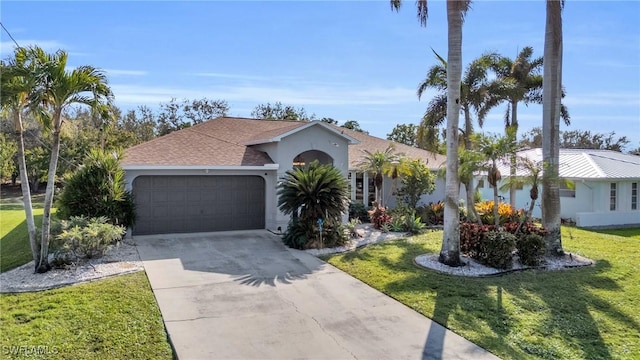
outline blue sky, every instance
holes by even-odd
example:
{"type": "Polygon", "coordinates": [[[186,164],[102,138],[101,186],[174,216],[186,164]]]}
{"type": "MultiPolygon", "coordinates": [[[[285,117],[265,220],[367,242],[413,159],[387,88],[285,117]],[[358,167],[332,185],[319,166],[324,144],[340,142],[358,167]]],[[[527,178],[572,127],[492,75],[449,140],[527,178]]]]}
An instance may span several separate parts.
{"type": "MultiPolygon", "coordinates": [[[[228,100],[232,116],[248,116],[257,104],[277,101],[303,108],[319,117],[331,117],[341,121],[356,120],[373,135],[383,137],[398,123],[419,123],[433,92],[427,92],[420,102],[414,92],[429,68],[436,63],[431,47],[445,57],[447,36],[445,1],[430,1],[427,28],[419,27],[413,1],[406,1],[399,13],[391,12],[388,1],[313,1],[260,2],[232,1],[152,2],[89,1],[55,2],[2,1],[0,12],[2,22],[22,46],[37,44],[50,51],[62,48],[70,53],[70,66],[91,65],[107,70],[117,105],[126,110],[143,104],[155,108],[173,97],[194,99],[203,97],[228,100]]],[[[564,83],[567,93],[566,101],[573,123],[562,130],[586,129],[595,132],[615,132],[632,140],[629,148],[640,148],[640,1],[575,1],[567,0],[564,12],[564,83]]],[[[467,15],[463,31],[463,60],[465,64],[485,52],[494,51],[513,58],[524,46],[533,46],[536,56],[543,56],[545,5],[543,1],[476,1],[467,15]]],[[[520,133],[541,124],[541,105],[519,106],[520,133]]],[[[502,132],[505,105],[490,113],[483,131],[502,132]]],[[[3,31],[0,50],[4,59],[13,50],[9,37],[3,31]]]]}

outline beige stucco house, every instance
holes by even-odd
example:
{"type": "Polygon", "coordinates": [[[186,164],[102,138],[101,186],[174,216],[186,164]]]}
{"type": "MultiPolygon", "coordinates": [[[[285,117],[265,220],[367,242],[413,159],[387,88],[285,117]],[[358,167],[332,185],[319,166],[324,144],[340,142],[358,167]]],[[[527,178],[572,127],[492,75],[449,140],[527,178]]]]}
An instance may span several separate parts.
{"type": "MultiPolygon", "coordinates": [[[[352,200],[369,204],[373,196],[373,184],[368,174],[357,171],[356,165],[363,155],[363,150],[384,151],[391,142],[383,139],[318,121],[304,122],[263,120],[228,117],[220,117],[143,143],[126,150],[122,164],[126,174],[127,188],[133,192],[136,204],[137,220],[132,230],[133,235],[197,232],[249,229],[286,229],[289,218],[277,210],[276,186],[278,181],[289,169],[315,160],[335,165],[349,180],[352,200]]],[[[395,144],[396,151],[410,157],[423,159],[435,172],[445,160],[444,156],[401,144],[395,144]]],[[[436,192],[422,199],[426,202],[443,200],[444,194],[442,180],[438,180],[436,192]]],[[[388,198],[391,186],[388,178],[382,195],[388,198]]]]}

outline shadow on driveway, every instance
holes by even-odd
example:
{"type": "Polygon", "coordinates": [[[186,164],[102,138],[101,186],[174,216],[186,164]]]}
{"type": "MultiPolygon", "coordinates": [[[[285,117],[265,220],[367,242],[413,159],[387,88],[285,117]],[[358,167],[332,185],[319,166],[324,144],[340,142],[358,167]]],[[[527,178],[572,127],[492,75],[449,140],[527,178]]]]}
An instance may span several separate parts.
{"type": "Polygon", "coordinates": [[[282,243],[280,237],[265,230],[255,230],[253,231],[236,231],[194,234],[179,234],[144,236],[135,236],[134,240],[141,258],[147,266],[159,267],[159,276],[166,279],[158,279],[162,287],[171,287],[209,283],[224,282],[231,280],[250,286],[289,284],[293,281],[306,278],[309,274],[320,269],[324,264],[320,261],[302,261],[293,255],[282,243]],[[201,273],[199,274],[190,274],[186,277],[178,274],[185,271],[201,273]]]}

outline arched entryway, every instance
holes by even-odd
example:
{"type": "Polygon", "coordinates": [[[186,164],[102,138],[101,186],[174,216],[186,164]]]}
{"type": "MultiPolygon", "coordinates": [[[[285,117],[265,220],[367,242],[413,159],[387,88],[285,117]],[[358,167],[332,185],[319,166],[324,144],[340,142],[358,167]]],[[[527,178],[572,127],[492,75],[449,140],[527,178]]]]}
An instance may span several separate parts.
{"type": "Polygon", "coordinates": [[[318,150],[310,150],[301,153],[294,157],[292,166],[295,168],[300,167],[306,167],[312,162],[317,160],[321,164],[328,164],[333,165],[333,158],[326,153],[318,150]]]}

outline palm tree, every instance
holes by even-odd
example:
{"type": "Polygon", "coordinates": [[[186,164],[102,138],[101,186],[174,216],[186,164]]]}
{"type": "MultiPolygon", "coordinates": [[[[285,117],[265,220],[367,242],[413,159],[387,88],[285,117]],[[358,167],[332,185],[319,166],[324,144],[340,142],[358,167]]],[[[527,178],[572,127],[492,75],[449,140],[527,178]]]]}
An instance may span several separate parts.
{"type": "Polygon", "coordinates": [[[26,49],[22,48],[17,48],[14,54],[14,57],[0,63],[0,70],[1,75],[0,102],[1,106],[8,111],[14,125],[14,129],[18,146],[18,158],[20,179],[29,241],[36,268],[39,262],[40,249],[37,239],[36,229],[32,205],[30,187],[27,172],[25,155],[24,132],[25,132],[22,117],[23,112],[28,108],[30,92],[35,88],[36,80],[35,71],[39,63],[28,57],[26,49]]]}
{"type": "Polygon", "coordinates": [[[539,187],[543,170],[543,162],[537,162],[525,157],[517,157],[519,167],[523,169],[526,175],[522,176],[511,176],[506,179],[500,189],[502,191],[509,189],[513,186],[517,187],[530,186],[531,188],[529,192],[531,201],[528,209],[525,215],[525,221],[530,218],[539,195],[539,187]]]}
{"type": "MultiPolygon", "coordinates": [[[[469,8],[471,0],[447,0],[448,40],[447,79],[447,137],[446,142],[447,164],[445,199],[445,208],[443,241],[439,259],[442,263],[452,266],[461,266],[460,254],[459,219],[458,202],[459,192],[458,169],[458,141],[457,137],[460,106],[460,85],[462,74],[462,28],[463,18],[469,8]]],[[[426,26],[427,14],[427,0],[416,0],[418,18],[422,26],[426,26]]],[[[392,9],[399,10],[402,0],[391,0],[392,9]]]]}
{"type": "Polygon", "coordinates": [[[516,143],[513,130],[510,130],[507,135],[503,137],[487,136],[483,134],[479,134],[476,138],[479,152],[484,155],[486,160],[490,161],[488,168],[487,166],[488,181],[493,188],[494,198],[494,217],[496,226],[500,226],[500,221],[498,211],[499,196],[498,195],[498,183],[501,179],[501,174],[497,165],[498,160],[515,153],[516,143]]]}
{"type": "Polygon", "coordinates": [[[97,109],[103,104],[110,102],[112,95],[111,91],[107,84],[107,79],[104,72],[91,66],[80,66],[70,71],[66,69],[68,56],[65,51],[60,50],[53,54],[46,54],[40,49],[34,48],[29,52],[32,57],[44,60],[40,77],[41,85],[37,87],[32,100],[32,109],[42,109],[42,119],[52,132],[51,156],[48,173],[47,186],[45,196],[42,226],[42,234],[39,263],[37,267],[37,272],[47,272],[50,268],[48,261],[48,250],[50,238],[51,210],[55,186],[56,173],[60,147],[60,133],[63,122],[62,115],[64,109],[72,104],[83,104],[97,109]]]}
{"type": "MultiPolygon", "coordinates": [[[[498,78],[491,84],[492,96],[492,100],[487,102],[488,105],[493,106],[500,102],[507,101],[507,107],[504,118],[505,120],[505,129],[512,129],[517,137],[518,124],[518,104],[522,101],[525,105],[534,102],[539,103],[538,95],[542,88],[542,77],[539,73],[543,63],[542,57],[533,59],[533,47],[525,47],[519,53],[514,60],[503,56],[498,56],[492,66],[498,78]]],[[[516,186],[510,186],[510,204],[514,209],[516,205],[516,186]]],[[[516,172],[516,160],[513,156],[511,159],[510,176],[515,178],[516,172]]],[[[482,111],[489,111],[488,107],[482,111]]]]}
{"type": "MultiPolygon", "coordinates": [[[[473,132],[473,127],[471,115],[473,110],[479,115],[486,115],[486,111],[480,114],[480,110],[484,108],[483,104],[487,98],[487,76],[488,70],[493,60],[494,54],[485,54],[471,63],[465,72],[460,85],[461,93],[460,105],[465,122],[462,138],[465,150],[471,150],[471,136],[473,132]]],[[[427,110],[420,125],[422,129],[420,133],[427,136],[420,141],[428,143],[428,148],[432,148],[437,142],[435,138],[436,129],[441,127],[445,122],[447,105],[446,92],[446,72],[447,62],[440,55],[433,51],[440,63],[431,67],[426,78],[419,86],[417,93],[419,99],[426,89],[430,87],[441,91],[429,103],[427,110]]],[[[469,216],[475,216],[473,184],[473,174],[468,174],[460,178],[461,182],[465,184],[467,212],[469,216]]],[[[479,123],[484,120],[479,118],[479,123]]]]}
{"type": "Polygon", "coordinates": [[[375,200],[377,204],[381,206],[383,205],[382,200],[383,199],[382,192],[383,178],[386,173],[391,173],[393,177],[394,170],[392,170],[395,165],[400,163],[401,155],[395,153],[395,147],[391,143],[383,152],[379,151],[372,152],[367,150],[363,150],[364,155],[357,164],[358,170],[370,173],[373,176],[375,188],[375,200]]]}
{"type": "Polygon", "coordinates": [[[461,81],[462,71],[462,24],[464,15],[470,6],[470,0],[447,0],[448,40],[447,81],[447,137],[446,142],[447,164],[447,170],[445,182],[444,223],[443,241],[438,261],[450,266],[461,266],[460,258],[459,215],[458,205],[459,191],[458,168],[458,138],[457,138],[461,97],[459,85],[461,81]]]}
{"type": "Polygon", "coordinates": [[[321,165],[318,161],[314,161],[307,167],[288,170],[278,185],[278,207],[284,214],[293,216],[287,234],[293,231],[292,227],[299,226],[302,230],[302,241],[291,241],[288,245],[302,248],[307,246],[313,240],[314,225],[319,219],[323,219],[325,226],[337,229],[337,225],[341,223],[342,214],[347,210],[350,196],[345,176],[336,168],[331,165],[321,165]]]}
{"type": "Polygon", "coordinates": [[[563,45],[562,26],[562,14],[563,0],[546,0],[546,18],[544,56],[546,60],[544,64],[543,77],[543,159],[545,166],[542,181],[543,190],[542,199],[542,225],[548,230],[545,238],[548,256],[560,256],[564,254],[562,244],[560,227],[561,223],[560,210],[559,185],[557,181],[559,170],[559,124],[562,111],[561,107],[562,87],[562,49],[563,45]]]}
{"type": "MultiPolygon", "coordinates": [[[[533,47],[524,47],[513,60],[507,57],[494,55],[491,67],[498,77],[488,85],[488,98],[480,112],[479,121],[481,127],[488,111],[502,102],[508,102],[504,117],[505,121],[505,135],[508,129],[512,129],[517,139],[518,126],[518,104],[522,102],[526,105],[533,103],[542,103],[541,95],[543,78],[540,74],[543,64],[543,57],[533,58],[533,47]]],[[[516,187],[510,186],[510,204],[514,209],[516,205],[516,187]]],[[[516,176],[516,158],[511,158],[510,176],[516,176]]],[[[568,110],[563,106],[563,118],[566,124],[570,124],[568,110]]]]}

